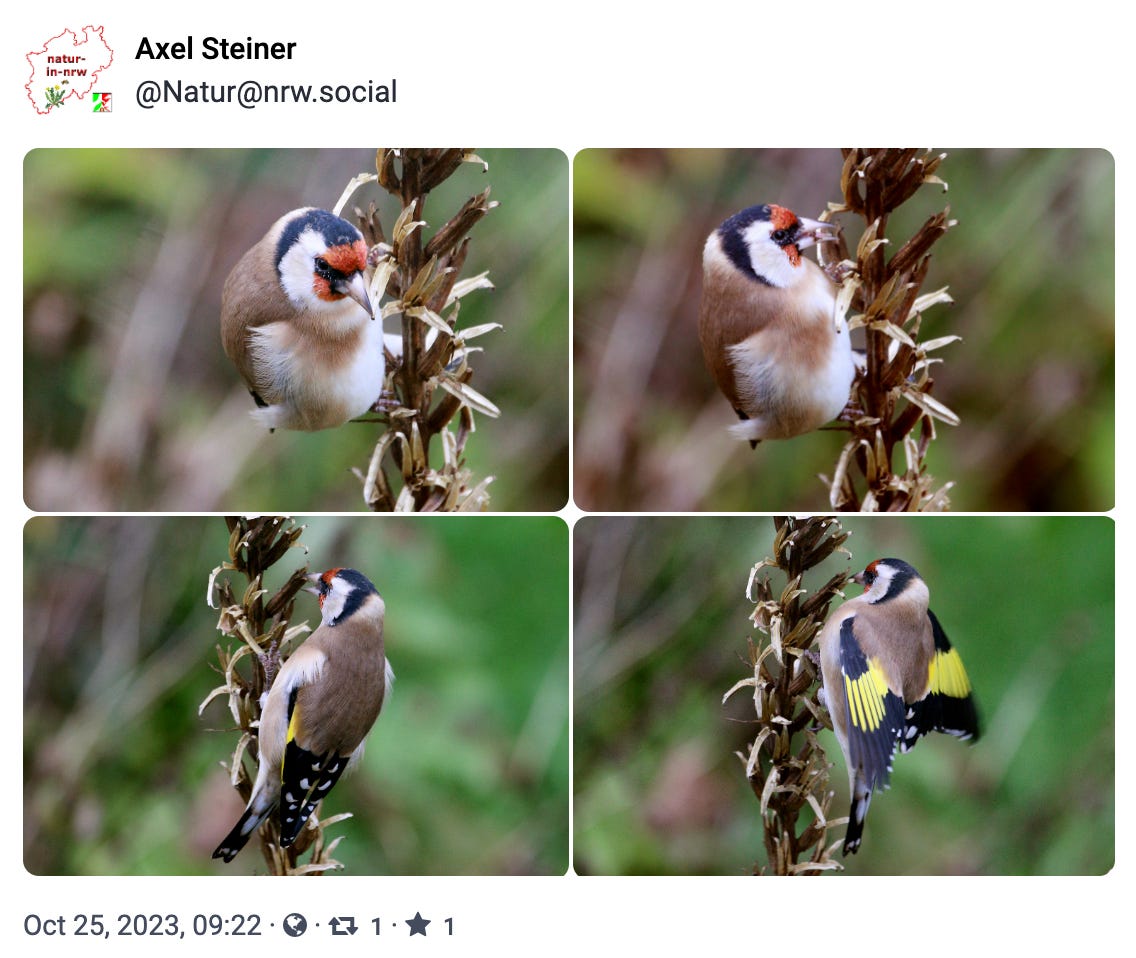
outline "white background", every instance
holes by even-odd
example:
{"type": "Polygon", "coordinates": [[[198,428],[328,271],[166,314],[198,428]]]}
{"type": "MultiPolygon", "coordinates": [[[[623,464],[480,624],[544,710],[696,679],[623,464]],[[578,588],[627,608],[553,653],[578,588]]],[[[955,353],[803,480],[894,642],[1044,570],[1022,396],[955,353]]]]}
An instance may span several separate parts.
{"type": "MultiPolygon", "coordinates": [[[[21,336],[21,209],[22,157],[32,147],[372,147],[380,142],[560,148],[570,156],[583,147],[833,147],[841,144],[1104,147],[1116,158],[1117,222],[1132,223],[1133,34],[1118,3],[1086,0],[1074,4],[787,2],[631,4],[582,0],[564,7],[504,2],[307,4],[225,3],[100,5],[60,2],[13,5],[3,32],[5,145],[2,154],[12,216],[5,237],[7,331],[21,336]],[[24,97],[28,52],[62,29],[102,24],[116,57],[103,85],[117,98],[110,117],[73,109],[39,117],[24,97]],[[398,105],[226,106],[137,108],[133,88],[143,79],[236,82],[248,77],[277,83],[380,83],[398,77],[398,105]],[[202,61],[200,38],[299,41],[292,62],[202,61]],[[141,36],[163,41],[197,37],[193,62],[134,61],[141,36]]],[[[21,714],[19,669],[3,678],[2,717],[10,739],[3,811],[11,836],[1,861],[0,940],[20,943],[26,954],[231,953],[294,948],[340,954],[566,954],[594,946],[672,953],[744,948],[748,953],[914,950],[921,954],[1088,951],[1127,934],[1132,900],[1132,740],[1124,701],[1117,705],[1117,867],[1102,879],[839,879],[807,883],[745,879],[580,878],[478,879],[337,878],[298,884],[246,879],[67,879],[30,877],[21,864],[19,775],[21,714]],[[108,941],[24,936],[25,914],[180,912],[345,914],[433,918],[427,938],[391,935],[291,940],[276,932],[258,940],[119,938],[108,941]],[[444,917],[454,917],[454,937],[441,932],[444,917]]],[[[1134,563],[1124,544],[1134,528],[1131,401],[1122,390],[1117,442],[1117,582],[1130,581],[1134,563]]],[[[0,537],[12,570],[20,568],[22,525],[31,514],[23,503],[19,468],[11,465],[0,481],[0,537]]],[[[4,351],[5,447],[15,457],[22,441],[20,342],[4,351]]],[[[1133,354],[1126,268],[1118,268],[1116,347],[1122,357],[1133,354]]],[[[1121,624],[1117,652],[1118,675],[1133,667],[1132,636],[1121,624]]],[[[1122,227],[1116,236],[1118,264],[1131,261],[1134,231],[1122,227]]],[[[8,621],[18,623],[20,589],[12,588],[8,621]]]]}

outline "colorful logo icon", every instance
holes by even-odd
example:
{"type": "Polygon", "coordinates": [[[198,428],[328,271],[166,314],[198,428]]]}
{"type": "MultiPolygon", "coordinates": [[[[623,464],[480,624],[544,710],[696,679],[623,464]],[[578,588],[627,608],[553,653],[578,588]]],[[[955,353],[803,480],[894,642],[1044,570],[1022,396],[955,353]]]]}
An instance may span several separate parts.
{"type": "Polygon", "coordinates": [[[36,111],[42,115],[53,113],[72,99],[83,101],[90,95],[94,98],[94,112],[110,112],[110,94],[93,92],[102,74],[111,64],[115,55],[103,37],[104,27],[88,25],[78,30],[65,29],[25,55],[30,71],[25,88],[28,97],[36,111]]]}

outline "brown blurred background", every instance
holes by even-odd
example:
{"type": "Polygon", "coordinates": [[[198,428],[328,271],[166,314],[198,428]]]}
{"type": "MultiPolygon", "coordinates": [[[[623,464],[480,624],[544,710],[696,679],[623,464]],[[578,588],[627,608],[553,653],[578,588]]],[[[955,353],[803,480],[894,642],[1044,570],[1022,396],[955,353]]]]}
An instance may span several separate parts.
{"type": "MultiPolygon", "coordinates": [[[[353,424],[317,433],[265,432],[250,420],[251,399],[219,345],[219,300],[224,279],[239,258],[283,212],[305,205],[331,208],[354,175],[375,170],[372,150],[35,150],[26,156],[24,171],[24,442],[26,503],[36,511],[362,509],[361,483],[349,469],[365,469],[382,426],[353,424]]],[[[480,415],[466,455],[477,479],[493,474],[493,510],[557,510],[567,502],[568,408],[567,160],[559,150],[480,150],[489,167],[467,163],[433,193],[427,205],[428,234],[488,185],[499,204],[474,230],[464,276],[487,270],[496,288],[464,298],[459,326],[498,321],[504,329],[478,339],[473,385],[503,409],[498,421],[480,415]]],[[[356,192],[351,206],[377,199],[387,232],[399,211],[393,198],[372,183],[356,192]]]]}
{"type": "MultiPolygon", "coordinates": [[[[736,418],[704,369],[696,328],[701,285],[701,251],[707,235],[730,214],[755,203],[776,202],[813,218],[839,198],[840,151],[832,150],[588,150],[576,155],[573,172],[575,501],[586,510],[754,510],[827,508],[827,495],[816,474],[832,474],[845,434],[824,431],[751,449],[725,432],[736,418]]],[[[935,307],[923,316],[922,339],[958,334],[963,340],[939,351],[934,395],[962,416],[960,427],[940,426],[928,457],[928,469],[939,481],[956,483],[950,495],[955,511],[1106,510],[1114,505],[1114,161],[1107,152],[1087,150],[949,150],[940,171],[950,190],[928,184],[892,217],[887,233],[896,247],[945,204],[959,224],[936,244],[924,292],[948,286],[955,305],[935,307]]],[[[864,225],[849,214],[839,217],[851,246],[864,225]]]]}

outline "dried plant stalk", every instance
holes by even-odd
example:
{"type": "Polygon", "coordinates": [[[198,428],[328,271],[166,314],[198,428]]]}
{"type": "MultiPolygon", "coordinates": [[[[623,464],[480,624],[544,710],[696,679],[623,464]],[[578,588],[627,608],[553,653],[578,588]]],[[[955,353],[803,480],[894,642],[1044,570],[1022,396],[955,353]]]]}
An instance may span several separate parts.
{"type": "Polygon", "coordinates": [[[462,280],[460,275],[469,250],[469,232],[497,203],[489,200],[489,187],[469,200],[427,240],[424,235],[427,195],[465,163],[487,164],[468,149],[378,149],[375,174],[357,178],[348,187],[336,210],[337,214],[361,182],[374,181],[401,202],[401,212],[387,233],[383,228],[375,204],[353,211],[371,251],[370,293],[374,302],[386,296],[381,318],[401,315],[401,336],[387,336],[387,368],[380,420],[388,427],[375,446],[367,470],[356,470],[367,506],[374,511],[480,511],[488,508],[490,476],[476,482],[464,459],[465,445],[475,429],[474,412],[497,417],[499,409],[469,384],[474,372],[468,358],[479,349],[468,345],[473,339],[501,327],[494,323],[458,330],[457,322],[462,298],[475,290],[493,288],[485,273],[462,280]],[[441,446],[441,463],[431,445],[437,435],[441,446]],[[401,489],[393,487],[391,477],[401,478],[401,489]]]}
{"type": "Polygon", "coordinates": [[[953,335],[920,342],[919,333],[922,313],[933,305],[952,302],[945,288],[921,295],[920,291],[929,269],[931,246],[955,224],[947,208],[927,219],[917,233],[898,248],[885,237],[890,215],[925,184],[947,185],[936,174],[946,154],[923,153],[912,149],[846,149],[841,179],[842,203],[830,203],[826,218],[847,211],[863,217],[866,225],[851,263],[841,237],[842,263],[835,268],[844,274],[839,295],[840,308],[858,311],[849,320],[850,328],[865,328],[866,361],[853,389],[850,438],[843,448],[831,478],[824,477],[832,508],[841,511],[920,511],[949,509],[947,494],[953,482],[938,488],[925,463],[926,452],[935,436],[935,420],[957,426],[958,416],[931,396],[933,352],[960,339],[953,335]],[[901,450],[904,462],[895,463],[901,450]]]}
{"type": "MultiPolygon", "coordinates": [[[[258,759],[257,735],[263,698],[290,653],[290,642],[311,630],[306,624],[290,626],[295,598],[305,583],[307,565],[292,572],[287,582],[270,597],[262,585],[265,572],[294,548],[304,548],[299,541],[304,528],[285,517],[268,516],[255,518],[225,517],[229,533],[228,559],[211,572],[207,596],[211,607],[220,609],[218,630],[241,643],[237,649],[217,647],[219,665],[224,681],[200,704],[199,715],[214,698],[225,697],[240,736],[232,756],[224,765],[243,802],[249,801],[258,759]],[[231,572],[243,577],[245,584],[237,596],[231,572]],[[252,663],[246,676],[237,666],[244,658],[252,663]]],[[[257,837],[270,875],[317,874],[344,866],[330,855],[341,838],[326,842],[324,828],[351,815],[341,814],[320,822],[317,810],[292,846],[283,849],[279,842],[279,824],[273,815],[259,827],[257,837]],[[310,850],[309,861],[301,866],[299,858],[310,850]]]]}
{"type": "Polygon", "coordinates": [[[851,576],[840,572],[811,594],[803,585],[804,574],[841,548],[848,537],[834,517],[774,517],[773,557],[758,562],[750,571],[746,594],[755,607],[750,617],[760,635],[749,641],[749,659],[753,674],[736,683],[723,697],[723,703],[742,688],[752,688],[757,734],[747,754],[737,753],[759,804],[764,827],[765,863],[754,865],[755,874],[813,874],[842,867],[831,857],[842,839],[827,844],[828,829],[846,820],[828,820],[833,793],[828,789],[830,764],[815,734],[820,725],[831,727],[826,710],[817,703],[818,659],[809,650],[824,624],[829,606],[851,576]],[[777,594],[768,574],[758,577],[763,569],[776,569],[785,575],[785,584],[777,594]],[[802,827],[802,813],[810,820],[802,827]]]}

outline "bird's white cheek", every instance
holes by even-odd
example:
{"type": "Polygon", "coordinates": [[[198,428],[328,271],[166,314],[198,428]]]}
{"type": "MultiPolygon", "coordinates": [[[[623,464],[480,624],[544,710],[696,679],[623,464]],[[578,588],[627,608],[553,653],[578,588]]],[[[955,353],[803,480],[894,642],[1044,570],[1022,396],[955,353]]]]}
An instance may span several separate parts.
{"type": "MultiPolygon", "coordinates": [[[[326,281],[318,280],[314,272],[315,259],[325,252],[324,241],[311,229],[303,231],[279,262],[278,271],[281,286],[288,298],[298,310],[310,310],[315,312],[336,311],[342,307],[343,299],[333,300],[322,298],[319,293],[326,290],[326,281]],[[322,286],[317,289],[317,281],[322,286]]],[[[359,307],[361,313],[365,316],[366,312],[359,307]]]]}
{"type": "Polygon", "coordinates": [[[320,604],[321,617],[323,625],[333,624],[340,616],[344,608],[346,596],[337,589],[333,588],[323,598],[320,604]]]}
{"type": "Polygon", "coordinates": [[[800,282],[803,274],[799,257],[795,266],[785,251],[770,238],[771,226],[768,221],[755,221],[742,233],[753,271],[767,283],[778,288],[785,289],[793,286],[800,282]]]}
{"type": "Polygon", "coordinates": [[[313,271],[310,257],[298,244],[288,251],[280,262],[279,273],[281,286],[288,298],[297,309],[319,308],[321,303],[313,289],[313,271]]]}

